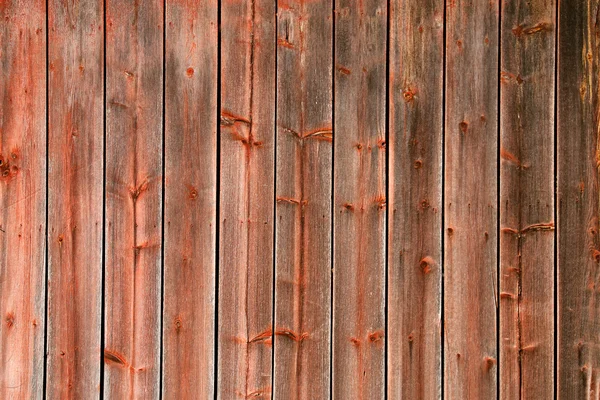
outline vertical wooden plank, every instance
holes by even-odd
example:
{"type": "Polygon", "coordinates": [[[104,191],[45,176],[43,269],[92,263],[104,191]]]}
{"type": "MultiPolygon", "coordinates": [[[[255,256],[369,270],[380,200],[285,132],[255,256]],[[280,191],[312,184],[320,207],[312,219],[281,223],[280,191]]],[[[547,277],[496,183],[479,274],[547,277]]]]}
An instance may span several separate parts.
{"type": "Polygon", "coordinates": [[[105,370],[104,396],[111,398],[159,398],[159,394],[162,218],[162,145],[163,67],[163,1],[155,0],[146,2],[118,0],[106,0],[106,159],[105,310],[105,370]]]}
{"type": "Polygon", "coordinates": [[[557,395],[560,400],[597,398],[600,391],[600,303],[598,282],[600,278],[599,173],[600,148],[599,121],[600,21],[600,3],[596,0],[584,1],[560,1],[558,12],[557,123],[557,172],[558,230],[557,234],[558,300],[558,379],[557,395]]]}
{"type": "Polygon", "coordinates": [[[220,194],[219,329],[218,394],[221,399],[240,398],[271,398],[272,373],[273,271],[275,105],[275,3],[270,0],[243,1],[239,0],[221,1],[221,86],[220,133],[221,137],[220,194]]]}
{"type": "Polygon", "coordinates": [[[349,0],[337,0],[335,14],[335,98],[334,123],[336,135],[334,142],[334,257],[333,398],[383,399],[385,395],[385,312],[386,176],[386,86],[387,2],[382,0],[356,2],[349,0]]]}
{"type": "Polygon", "coordinates": [[[392,0],[390,5],[389,126],[389,172],[388,315],[388,399],[432,399],[441,397],[441,294],[442,260],[441,232],[442,224],[442,167],[444,2],[438,0],[408,1],[392,0]]]}
{"type": "Polygon", "coordinates": [[[332,3],[328,1],[278,0],[277,46],[277,128],[276,173],[276,282],[274,394],[277,399],[325,399],[330,397],[331,234],[332,154],[332,3]]]}
{"type": "Polygon", "coordinates": [[[499,3],[473,0],[451,0],[447,5],[445,153],[445,219],[444,328],[444,376],[445,394],[448,398],[465,399],[495,398],[497,391],[497,344],[496,319],[498,303],[497,278],[497,190],[497,172],[498,128],[497,121],[498,77],[499,3]]]}
{"type": "Polygon", "coordinates": [[[45,300],[46,170],[46,2],[38,0],[34,1],[14,0],[0,3],[0,133],[0,311],[1,315],[0,334],[0,398],[41,398],[43,389],[45,300]]]}
{"type": "Polygon", "coordinates": [[[555,65],[554,18],[556,4],[552,1],[533,0],[527,3],[503,1],[501,34],[500,149],[501,165],[500,176],[500,397],[504,399],[528,398],[539,399],[551,399],[554,395],[554,150],[554,69],[555,65]]]}
{"type": "Polygon", "coordinates": [[[167,5],[166,49],[165,148],[166,177],[165,188],[165,247],[163,345],[164,360],[163,393],[164,398],[181,399],[212,398],[214,394],[215,284],[217,145],[217,76],[218,8],[217,1],[182,1],[168,0],[167,5]]]}
{"type": "Polygon", "coordinates": [[[104,105],[103,100],[104,65],[104,15],[103,2],[96,0],[81,0],[68,3],[52,0],[48,3],[49,113],[49,127],[48,222],[49,226],[48,251],[48,339],[47,398],[93,398],[99,396],[100,381],[102,280],[103,156],[104,105]]]}

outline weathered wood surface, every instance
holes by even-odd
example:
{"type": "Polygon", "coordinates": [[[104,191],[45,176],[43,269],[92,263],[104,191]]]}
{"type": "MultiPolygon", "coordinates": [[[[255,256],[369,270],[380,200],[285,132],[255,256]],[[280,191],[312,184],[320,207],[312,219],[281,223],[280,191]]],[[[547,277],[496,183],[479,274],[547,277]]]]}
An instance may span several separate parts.
{"type": "Polygon", "coordinates": [[[594,0],[586,2],[560,1],[558,18],[557,75],[557,180],[558,229],[557,236],[558,302],[557,325],[558,332],[557,355],[557,394],[559,399],[597,399],[600,392],[600,380],[598,374],[600,366],[600,303],[598,297],[598,282],[600,274],[599,177],[600,142],[599,137],[599,100],[600,42],[599,31],[600,3],[594,0]]]}
{"type": "Polygon", "coordinates": [[[53,0],[48,2],[48,167],[48,265],[47,398],[99,398],[101,358],[100,360],[102,313],[103,186],[104,106],[104,10],[102,0],[82,0],[68,3],[53,0]]]}
{"type": "Polygon", "coordinates": [[[500,331],[500,398],[505,399],[552,399],[554,394],[554,150],[554,125],[555,7],[555,1],[535,1],[527,2],[502,2],[500,98],[500,268],[500,331]]]}
{"type": "Polygon", "coordinates": [[[170,1],[166,1],[165,153],[164,302],[163,333],[163,398],[179,399],[212,398],[214,393],[216,276],[217,182],[217,124],[218,10],[217,1],[170,1]]]}
{"type": "Polygon", "coordinates": [[[446,35],[445,140],[444,255],[444,396],[454,399],[492,399],[497,395],[497,326],[496,319],[498,304],[497,274],[498,204],[497,188],[498,118],[498,35],[499,3],[474,0],[448,1],[446,35]]]}
{"type": "Polygon", "coordinates": [[[333,215],[334,220],[333,349],[332,396],[341,399],[383,399],[385,395],[385,277],[387,191],[386,186],[387,161],[386,152],[386,62],[387,2],[382,0],[370,0],[363,2],[341,0],[336,2],[335,18],[334,123],[334,192],[333,215]]]}
{"type": "Polygon", "coordinates": [[[46,27],[45,1],[14,0],[0,3],[0,317],[0,398],[7,399],[41,398],[43,394],[44,378],[45,274],[46,194],[47,189],[46,174],[46,27]]]}
{"type": "Polygon", "coordinates": [[[600,269],[599,91],[600,1],[326,0],[0,0],[0,399],[72,398],[275,399],[506,399],[521,398],[596,399],[600,392],[600,342],[597,291],[600,269]]]}
{"type": "Polygon", "coordinates": [[[111,398],[142,398],[155,399],[159,397],[160,370],[162,245],[163,139],[162,119],[163,101],[163,1],[154,0],[142,3],[122,0],[106,1],[106,98],[105,243],[105,301],[104,396],[111,398]]]}
{"type": "Polygon", "coordinates": [[[438,0],[420,1],[390,1],[389,86],[389,127],[388,272],[388,290],[387,333],[388,399],[435,399],[441,397],[441,313],[442,295],[441,290],[442,268],[442,190],[444,27],[444,2],[438,0]]]}
{"type": "Polygon", "coordinates": [[[253,1],[226,0],[221,2],[221,40],[220,169],[219,302],[219,347],[218,392],[219,398],[271,398],[272,380],[273,267],[274,202],[275,96],[276,59],[275,54],[275,2],[259,0],[253,1]]]}
{"type": "Polygon", "coordinates": [[[333,26],[332,3],[328,1],[280,0],[278,4],[277,37],[277,134],[276,161],[276,262],[274,356],[274,397],[281,399],[324,399],[330,397],[331,270],[332,122],[332,44],[333,26]]]}

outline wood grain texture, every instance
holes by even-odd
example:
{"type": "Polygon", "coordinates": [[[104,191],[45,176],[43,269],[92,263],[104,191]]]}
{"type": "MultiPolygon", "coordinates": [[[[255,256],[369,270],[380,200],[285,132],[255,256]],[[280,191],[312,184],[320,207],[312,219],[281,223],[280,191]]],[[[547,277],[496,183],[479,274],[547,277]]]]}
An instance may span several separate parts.
{"type": "Polygon", "coordinates": [[[166,172],[165,195],[165,246],[163,348],[164,358],[163,397],[170,399],[208,399],[214,396],[215,293],[217,172],[217,38],[217,1],[169,1],[167,2],[166,61],[166,105],[165,156],[166,172]]]}
{"type": "Polygon", "coordinates": [[[444,373],[445,397],[452,399],[489,399],[497,396],[497,328],[496,319],[498,303],[497,278],[497,239],[498,235],[497,212],[498,94],[498,34],[499,4],[495,2],[484,2],[473,0],[451,0],[447,5],[446,69],[445,160],[445,204],[444,225],[445,229],[444,306],[444,373]]]}
{"type": "Polygon", "coordinates": [[[219,398],[271,398],[272,371],[273,277],[274,258],[273,252],[274,216],[275,78],[276,59],[275,4],[272,0],[243,1],[239,0],[221,1],[221,94],[220,127],[221,147],[220,184],[221,188],[219,266],[219,355],[218,382],[219,398]]]}
{"type": "Polygon", "coordinates": [[[49,162],[48,185],[48,207],[51,211],[48,216],[48,281],[47,398],[99,398],[101,357],[102,281],[102,265],[104,106],[103,96],[104,68],[104,16],[103,1],[83,0],[67,3],[53,0],[48,3],[48,47],[49,69],[48,97],[49,117],[48,151],[49,162]]]}
{"type": "Polygon", "coordinates": [[[341,399],[376,399],[385,397],[385,319],[386,199],[387,195],[386,180],[386,89],[387,3],[382,0],[369,0],[362,2],[338,0],[335,6],[335,84],[334,125],[335,129],[334,148],[334,285],[333,352],[333,397],[341,399]]]}
{"type": "Polygon", "coordinates": [[[554,33],[556,4],[552,1],[502,2],[500,100],[500,292],[500,398],[505,399],[551,399],[554,395],[554,150],[554,33]]]}
{"type": "Polygon", "coordinates": [[[163,23],[163,1],[154,0],[145,2],[118,0],[106,0],[106,161],[105,306],[104,395],[109,398],[140,398],[155,399],[159,397],[160,352],[162,213],[162,187],[163,23]]]}
{"type": "Polygon", "coordinates": [[[276,179],[276,290],[274,346],[274,396],[279,399],[324,399],[330,397],[331,253],[332,136],[332,3],[328,1],[280,0],[278,4],[277,43],[277,122],[276,179]]]}
{"type": "Polygon", "coordinates": [[[388,399],[441,399],[441,352],[442,206],[442,157],[444,38],[444,2],[438,0],[420,1],[405,1],[395,0],[390,2],[389,119],[389,161],[388,322],[388,399]]]}
{"type": "Polygon", "coordinates": [[[558,230],[557,234],[558,302],[558,345],[557,398],[561,400],[572,399],[597,399],[600,392],[600,300],[598,291],[600,251],[599,217],[600,207],[599,169],[600,151],[599,119],[600,23],[600,3],[595,0],[584,2],[560,1],[558,15],[557,114],[557,178],[558,230]]]}
{"type": "Polygon", "coordinates": [[[0,146],[0,397],[10,399],[42,398],[44,377],[45,271],[46,191],[46,23],[45,1],[32,1],[15,0],[0,3],[0,146]]]}

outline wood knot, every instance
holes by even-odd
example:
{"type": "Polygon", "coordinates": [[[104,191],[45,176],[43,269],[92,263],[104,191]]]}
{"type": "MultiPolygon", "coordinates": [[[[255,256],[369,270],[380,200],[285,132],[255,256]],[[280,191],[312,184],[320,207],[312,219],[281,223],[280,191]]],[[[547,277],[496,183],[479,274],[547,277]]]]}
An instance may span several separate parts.
{"type": "Polygon", "coordinates": [[[369,342],[374,343],[381,341],[384,337],[384,332],[380,330],[378,330],[369,334],[368,337],[369,342]]]}
{"type": "Polygon", "coordinates": [[[420,261],[420,267],[423,273],[428,275],[431,271],[435,263],[433,259],[429,256],[424,256],[420,261]]]}
{"type": "Polygon", "coordinates": [[[13,312],[9,312],[8,314],[7,312],[6,318],[5,320],[8,328],[10,328],[14,326],[14,324],[15,316],[13,312]]]}

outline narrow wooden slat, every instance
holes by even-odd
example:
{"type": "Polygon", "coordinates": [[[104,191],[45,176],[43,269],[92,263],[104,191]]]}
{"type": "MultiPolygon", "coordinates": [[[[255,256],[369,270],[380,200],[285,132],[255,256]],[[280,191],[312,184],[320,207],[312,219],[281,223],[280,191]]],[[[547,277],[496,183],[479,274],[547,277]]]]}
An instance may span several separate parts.
{"type": "Polygon", "coordinates": [[[385,321],[386,187],[386,64],[387,4],[382,0],[370,0],[362,2],[340,0],[335,3],[335,97],[334,124],[335,128],[334,151],[335,168],[334,177],[334,266],[333,397],[343,399],[383,399],[385,395],[385,321]]]}
{"type": "Polygon", "coordinates": [[[278,0],[277,44],[277,123],[276,178],[276,289],[274,346],[274,395],[280,399],[328,399],[330,394],[331,216],[332,170],[332,3],[328,1],[278,0]]]}
{"type": "Polygon", "coordinates": [[[218,396],[223,399],[244,398],[270,398],[272,370],[273,275],[274,183],[275,109],[275,3],[270,0],[241,1],[228,0],[221,2],[221,93],[220,128],[221,142],[220,189],[219,334],[218,396]]]}
{"type": "Polygon", "coordinates": [[[43,389],[45,302],[46,172],[46,32],[45,1],[14,0],[0,3],[0,223],[0,398],[11,399],[41,398],[43,389]]]}
{"type": "Polygon", "coordinates": [[[163,1],[154,0],[145,2],[118,0],[108,0],[106,4],[106,158],[105,308],[104,396],[110,398],[159,398],[160,344],[162,183],[163,1]]]}
{"type": "Polygon", "coordinates": [[[600,303],[598,297],[598,282],[600,278],[599,173],[600,148],[599,113],[600,30],[600,2],[593,0],[587,2],[573,1],[559,1],[558,17],[557,114],[557,171],[558,241],[557,247],[558,289],[558,347],[557,396],[559,400],[574,399],[597,399],[600,391],[600,303]]]}
{"type": "Polygon", "coordinates": [[[165,199],[165,248],[163,346],[164,360],[163,397],[177,399],[208,399],[214,396],[215,293],[217,168],[217,37],[217,1],[181,1],[167,0],[166,33],[165,162],[166,166],[165,199]]]}
{"type": "Polygon", "coordinates": [[[390,3],[389,118],[389,160],[388,329],[388,399],[436,399],[441,397],[441,301],[442,253],[441,238],[442,212],[442,172],[443,80],[444,2],[438,0],[420,1],[405,1],[395,0],[390,3]]]}
{"type": "Polygon", "coordinates": [[[445,396],[452,399],[492,399],[497,395],[497,344],[496,319],[498,303],[497,276],[497,241],[498,233],[497,214],[497,172],[498,128],[497,121],[498,77],[499,3],[473,0],[452,0],[447,3],[445,152],[444,275],[444,374],[445,396]]]}
{"type": "Polygon", "coordinates": [[[500,378],[500,398],[505,399],[531,398],[536,399],[551,399],[554,394],[554,154],[554,17],[556,4],[552,1],[537,0],[526,3],[514,2],[502,2],[501,52],[500,147],[501,166],[500,173],[500,378]]]}
{"type": "Polygon", "coordinates": [[[48,4],[49,41],[48,45],[49,73],[48,93],[49,123],[48,232],[48,321],[47,398],[92,398],[99,397],[101,357],[102,258],[103,180],[103,141],[104,17],[103,2],[96,0],[81,0],[68,3],[52,0],[48,4]]]}

